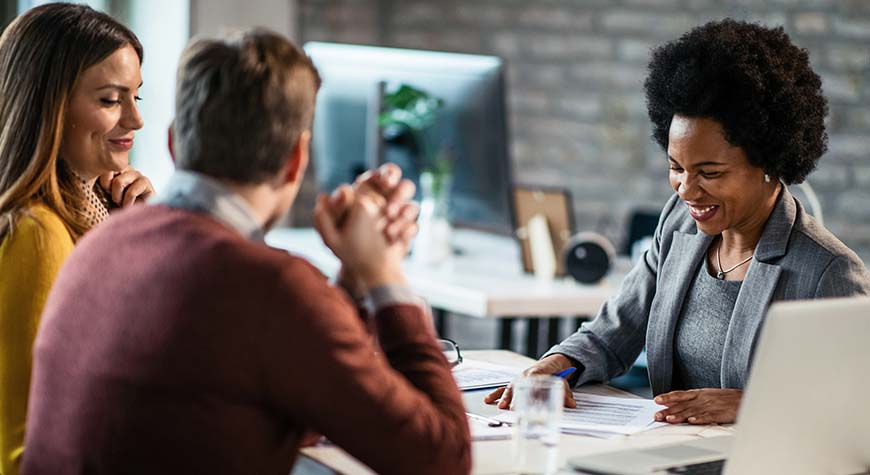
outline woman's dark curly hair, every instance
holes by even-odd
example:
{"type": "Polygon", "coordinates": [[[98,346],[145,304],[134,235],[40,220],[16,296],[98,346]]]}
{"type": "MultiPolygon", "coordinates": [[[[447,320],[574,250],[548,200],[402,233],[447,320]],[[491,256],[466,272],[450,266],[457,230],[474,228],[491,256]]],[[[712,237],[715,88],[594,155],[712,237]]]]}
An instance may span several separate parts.
{"type": "Polygon", "coordinates": [[[813,169],[826,149],[827,138],[824,121],[828,111],[827,102],[822,94],[820,77],[812,70],[806,50],[795,46],[781,27],[772,29],[756,24],[726,19],[708,23],[690,31],[677,40],[666,44],[653,51],[645,86],[649,117],[653,125],[653,137],[666,151],[670,124],[674,115],[711,118],[721,124],[728,142],[743,149],[751,163],[788,184],[801,183],[813,169]]]}

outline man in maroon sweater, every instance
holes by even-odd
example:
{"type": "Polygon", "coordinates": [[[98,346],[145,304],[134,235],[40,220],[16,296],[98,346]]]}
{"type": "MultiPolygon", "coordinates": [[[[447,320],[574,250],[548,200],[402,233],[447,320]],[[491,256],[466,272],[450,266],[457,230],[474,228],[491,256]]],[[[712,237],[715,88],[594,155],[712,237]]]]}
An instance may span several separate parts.
{"type": "Polygon", "coordinates": [[[82,239],[60,274],[47,303],[36,345],[23,468],[23,474],[207,473],[212,474],[288,474],[307,431],[321,433],[381,474],[464,474],[470,470],[470,440],[461,398],[430,324],[416,298],[410,294],[400,266],[413,225],[375,190],[389,178],[371,179],[356,190],[342,189],[333,199],[320,197],[314,216],[323,239],[341,261],[345,287],[364,298],[372,318],[360,314],[347,290],[332,285],[305,260],[265,246],[262,233],[288,211],[300,186],[308,158],[309,130],[319,78],[308,57],[280,36],[256,30],[230,40],[199,40],[188,47],[179,65],[175,120],[171,134],[178,171],[160,201],[113,217],[82,239]]]}

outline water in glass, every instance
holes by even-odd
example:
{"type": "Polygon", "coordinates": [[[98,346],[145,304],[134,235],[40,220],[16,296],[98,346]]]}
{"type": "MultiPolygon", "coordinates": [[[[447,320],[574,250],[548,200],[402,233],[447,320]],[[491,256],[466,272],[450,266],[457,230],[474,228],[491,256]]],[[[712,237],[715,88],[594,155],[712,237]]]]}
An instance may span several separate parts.
{"type": "Polygon", "coordinates": [[[559,378],[548,376],[527,376],[516,379],[514,387],[514,409],[517,414],[514,438],[514,457],[516,469],[522,474],[549,475],[557,473],[558,464],[558,448],[563,401],[563,381],[559,378]]]}

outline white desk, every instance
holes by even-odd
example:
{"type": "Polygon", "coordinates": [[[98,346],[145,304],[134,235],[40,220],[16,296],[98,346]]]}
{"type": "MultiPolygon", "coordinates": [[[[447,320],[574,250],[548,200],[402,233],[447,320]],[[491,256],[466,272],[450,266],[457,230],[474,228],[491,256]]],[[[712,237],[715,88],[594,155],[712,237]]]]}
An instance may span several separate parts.
{"type": "MultiPolygon", "coordinates": [[[[556,316],[594,316],[608,297],[615,291],[625,272],[624,264],[620,262],[621,268],[596,285],[581,285],[569,278],[543,282],[523,272],[519,248],[516,242],[508,237],[467,230],[454,230],[453,244],[458,253],[442,265],[435,267],[425,266],[408,259],[404,269],[414,290],[435,309],[440,310],[440,333],[443,334],[444,311],[479,318],[501,318],[501,348],[510,349],[511,325],[514,318],[550,318],[549,332],[551,344],[558,340],[556,316]]],[[[334,277],[340,264],[312,228],[284,228],[271,231],[266,237],[268,244],[303,256],[327,274],[334,277]]],[[[531,325],[527,340],[527,354],[537,356],[537,325],[531,325]]]]}
{"type": "MultiPolygon", "coordinates": [[[[589,437],[562,434],[560,442],[559,457],[559,465],[564,467],[569,456],[599,453],[633,447],[648,447],[689,440],[699,437],[709,437],[733,434],[735,429],[730,426],[699,426],[678,425],[662,427],[638,434],[617,439],[606,440],[589,437]]],[[[472,441],[473,457],[473,466],[472,473],[476,475],[504,475],[513,473],[509,455],[512,449],[510,440],[497,440],[493,441],[472,441]]],[[[303,448],[304,454],[345,475],[373,475],[372,471],[336,446],[303,448]]],[[[512,352],[495,350],[487,351],[467,351],[467,357],[501,364],[512,365],[523,368],[531,364],[533,360],[512,352]]],[[[483,403],[483,397],[489,390],[463,392],[466,407],[469,411],[481,414],[496,414],[496,408],[483,403]]],[[[591,389],[596,393],[632,398],[636,396],[605,386],[597,386],[591,389]]]]}

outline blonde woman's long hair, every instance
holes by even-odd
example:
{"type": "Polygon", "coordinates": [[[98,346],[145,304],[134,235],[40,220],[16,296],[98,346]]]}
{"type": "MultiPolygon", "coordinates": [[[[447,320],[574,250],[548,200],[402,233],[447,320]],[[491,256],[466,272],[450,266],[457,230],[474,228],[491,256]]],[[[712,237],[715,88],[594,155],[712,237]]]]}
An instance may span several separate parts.
{"type": "Polygon", "coordinates": [[[59,157],[67,108],[75,85],[83,72],[126,45],[132,46],[142,61],[143,55],[142,46],[132,31],[111,17],[84,5],[53,3],[31,9],[14,20],[0,38],[0,242],[13,231],[17,222],[34,203],[42,203],[61,218],[75,241],[89,228],[84,209],[84,196],[65,161],[59,157]]]}

